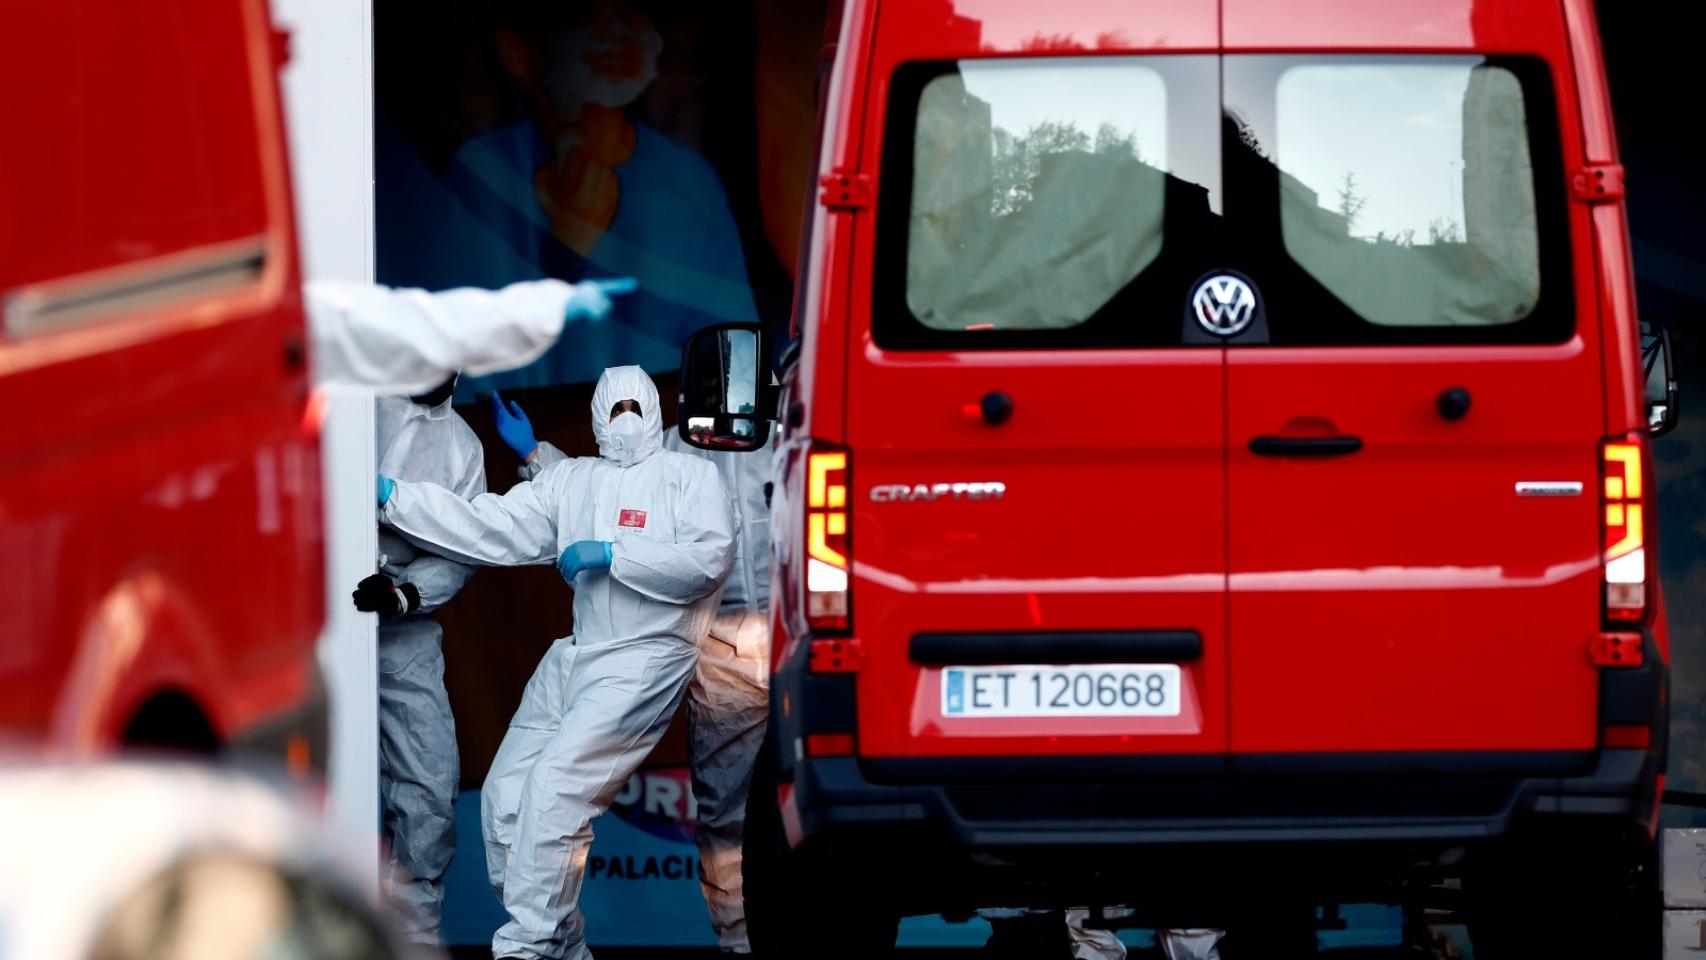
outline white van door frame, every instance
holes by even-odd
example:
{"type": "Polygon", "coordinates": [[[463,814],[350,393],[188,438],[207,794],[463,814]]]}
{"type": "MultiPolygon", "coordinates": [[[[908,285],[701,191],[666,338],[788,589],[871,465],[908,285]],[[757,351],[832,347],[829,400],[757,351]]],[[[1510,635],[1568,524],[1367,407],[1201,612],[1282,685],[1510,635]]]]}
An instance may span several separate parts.
{"type": "MultiPolygon", "coordinates": [[[[282,76],[305,278],[371,281],[374,277],[374,194],[371,0],[272,0],[275,24],[291,32],[292,59],[282,76]]],[[[377,893],[379,881],[378,705],[376,671],[376,617],[354,611],[348,596],[356,581],[373,572],[377,548],[371,481],[376,464],[372,396],[367,390],[327,391],[328,407],[321,438],[326,530],[326,622],[319,643],[319,661],[325,677],[330,710],[329,827],[356,843],[345,849],[372,851],[353,858],[352,866],[370,892],[377,893]]]]}

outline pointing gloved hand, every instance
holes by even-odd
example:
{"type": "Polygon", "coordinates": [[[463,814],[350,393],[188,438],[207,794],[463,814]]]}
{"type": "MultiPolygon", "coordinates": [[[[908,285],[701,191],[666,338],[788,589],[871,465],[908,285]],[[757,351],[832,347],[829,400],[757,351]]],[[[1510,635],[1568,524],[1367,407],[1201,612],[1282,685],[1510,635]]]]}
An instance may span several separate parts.
{"type": "Polygon", "coordinates": [[[528,417],[516,402],[504,400],[495,389],[492,394],[492,405],[494,424],[501,440],[523,460],[529,459],[539,445],[528,417]]]}
{"type": "Polygon", "coordinates": [[[557,566],[564,579],[572,585],[577,574],[583,570],[609,568],[613,559],[613,543],[609,541],[583,540],[571,544],[563,550],[557,562],[557,566]]]}
{"type": "Polygon", "coordinates": [[[609,279],[590,279],[575,283],[565,309],[565,326],[581,320],[599,321],[606,317],[612,308],[611,297],[631,293],[638,289],[638,281],[633,278],[613,278],[609,279]]]}
{"type": "Polygon", "coordinates": [[[373,612],[385,617],[392,617],[416,611],[420,606],[420,595],[414,584],[408,582],[394,583],[386,574],[376,573],[361,580],[352,594],[356,610],[364,612],[373,612]]]}
{"type": "Polygon", "coordinates": [[[377,475],[377,502],[378,506],[383,507],[388,501],[394,490],[395,485],[393,479],[382,475],[377,475]]]}

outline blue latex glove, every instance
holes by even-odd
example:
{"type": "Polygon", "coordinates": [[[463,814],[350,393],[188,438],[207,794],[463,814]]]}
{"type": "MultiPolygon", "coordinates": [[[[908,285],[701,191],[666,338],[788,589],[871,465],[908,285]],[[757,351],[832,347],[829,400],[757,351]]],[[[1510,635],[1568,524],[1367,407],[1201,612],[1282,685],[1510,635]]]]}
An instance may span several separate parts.
{"type": "Polygon", "coordinates": [[[613,543],[609,541],[583,540],[570,544],[560,555],[557,566],[564,579],[572,585],[577,574],[584,570],[609,568],[613,559],[613,543]]]}
{"type": "Polygon", "coordinates": [[[575,284],[565,310],[565,325],[582,320],[598,321],[606,317],[612,308],[611,297],[631,293],[638,289],[638,282],[635,278],[586,279],[575,284]]]}
{"type": "Polygon", "coordinates": [[[377,500],[378,506],[383,507],[388,501],[394,490],[394,483],[393,479],[382,475],[377,475],[377,500]]]}
{"type": "Polygon", "coordinates": [[[531,456],[539,445],[528,417],[515,401],[503,401],[498,391],[494,390],[492,394],[492,405],[494,424],[499,435],[505,444],[524,460],[531,456]]]}

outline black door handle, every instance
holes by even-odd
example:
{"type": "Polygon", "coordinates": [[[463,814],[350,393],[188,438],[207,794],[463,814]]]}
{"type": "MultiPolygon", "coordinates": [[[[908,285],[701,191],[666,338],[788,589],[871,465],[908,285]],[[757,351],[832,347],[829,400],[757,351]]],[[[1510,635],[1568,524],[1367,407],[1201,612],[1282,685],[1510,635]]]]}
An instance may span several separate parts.
{"type": "Polygon", "coordinates": [[[1363,445],[1359,437],[1345,436],[1293,438],[1269,435],[1254,437],[1247,446],[1255,454],[1265,456],[1325,457],[1348,455],[1359,451],[1363,445]]]}

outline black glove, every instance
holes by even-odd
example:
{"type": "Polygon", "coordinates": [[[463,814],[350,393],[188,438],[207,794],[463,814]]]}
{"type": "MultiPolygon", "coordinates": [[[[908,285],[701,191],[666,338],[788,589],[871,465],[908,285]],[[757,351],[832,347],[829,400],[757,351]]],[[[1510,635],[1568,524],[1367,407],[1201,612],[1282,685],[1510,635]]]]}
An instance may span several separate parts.
{"type": "Polygon", "coordinates": [[[356,610],[364,612],[374,612],[383,617],[393,617],[418,610],[420,605],[420,595],[414,584],[407,582],[396,584],[385,574],[375,573],[359,582],[352,595],[356,610]]]}

